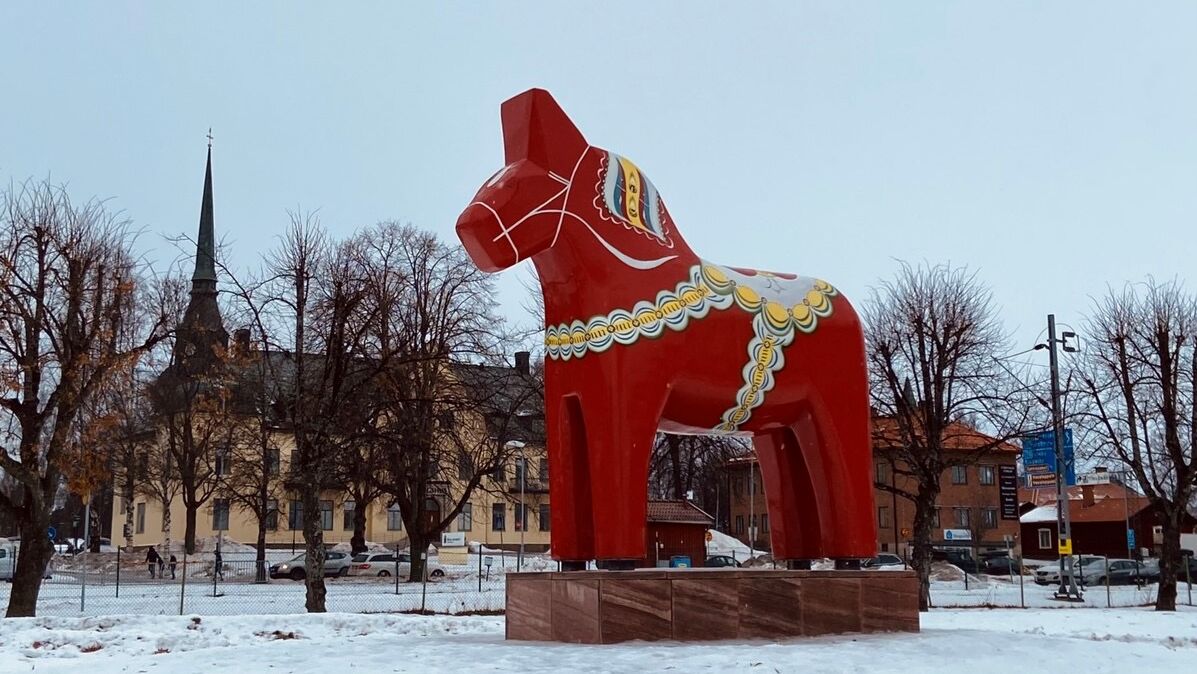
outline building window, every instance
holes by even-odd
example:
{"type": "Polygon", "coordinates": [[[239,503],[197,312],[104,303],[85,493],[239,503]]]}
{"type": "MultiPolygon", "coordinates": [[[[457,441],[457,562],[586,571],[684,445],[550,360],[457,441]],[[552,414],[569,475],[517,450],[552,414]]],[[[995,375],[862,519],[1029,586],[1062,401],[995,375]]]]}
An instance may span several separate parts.
{"type": "Polygon", "coordinates": [[[952,483],[956,485],[963,485],[967,484],[967,466],[952,466],[952,483]]]}
{"type": "Polygon", "coordinates": [[[229,500],[224,498],[219,498],[214,500],[213,517],[213,530],[222,531],[229,529],[229,500]]]}
{"type": "Polygon", "coordinates": [[[215,476],[223,476],[229,474],[229,451],[227,447],[216,449],[215,460],[215,476]]]}
{"type": "Polygon", "coordinates": [[[279,475],[281,462],[279,449],[272,448],[267,450],[266,457],[267,476],[275,476],[279,475]]]}
{"type": "Polygon", "coordinates": [[[492,531],[505,531],[505,503],[494,503],[492,506],[492,531]]]}
{"type": "Polygon", "coordinates": [[[970,508],[953,508],[954,514],[955,524],[957,528],[970,528],[970,508]]]}
{"type": "Polygon", "coordinates": [[[472,504],[467,503],[464,504],[459,512],[457,520],[457,530],[460,532],[472,531],[472,504]]]}
{"type": "Polygon", "coordinates": [[[387,531],[402,531],[402,513],[400,507],[396,504],[390,504],[387,509],[387,531]]]}
{"type": "Polygon", "coordinates": [[[526,484],[527,476],[527,459],[522,457],[515,460],[514,484],[518,486],[526,484]]]}
{"type": "Polygon", "coordinates": [[[333,502],[330,500],[321,500],[320,504],[321,526],[322,530],[328,531],[333,529],[333,502]]]}
{"type": "Polygon", "coordinates": [[[288,525],[291,530],[301,530],[303,527],[303,514],[302,501],[298,500],[291,500],[288,516],[288,525]]]}
{"type": "Polygon", "coordinates": [[[539,523],[539,530],[543,532],[547,532],[551,530],[550,505],[542,503],[539,507],[538,519],[539,523]]]}
{"type": "Polygon", "coordinates": [[[343,525],[342,529],[345,531],[353,531],[354,527],[354,520],[356,505],[354,501],[345,501],[343,508],[343,525]]]}
{"type": "Polygon", "coordinates": [[[275,499],[268,499],[265,515],[265,526],[267,530],[278,530],[278,501],[275,499]]]}
{"type": "Polygon", "coordinates": [[[473,478],[475,472],[475,468],[473,460],[470,454],[464,450],[459,450],[458,455],[458,474],[460,480],[467,481],[473,478]]]}
{"type": "Polygon", "coordinates": [[[742,496],[744,491],[744,483],[743,478],[737,477],[733,482],[733,494],[737,497],[742,496]]]}
{"type": "Polygon", "coordinates": [[[887,467],[885,462],[875,462],[875,483],[882,484],[887,484],[888,482],[887,467]]]}
{"type": "Polygon", "coordinates": [[[1038,535],[1039,549],[1048,550],[1052,548],[1052,534],[1051,529],[1045,528],[1038,529],[1038,535]]]}
{"type": "Polygon", "coordinates": [[[982,529],[996,529],[998,525],[998,511],[994,508],[984,508],[982,511],[982,529]]]}
{"type": "Polygon", "coordinates": [[[136,533],[140,534],[144,533],[145,529],[146,503],[136,503],[136,533]]]}
{"type": "Polygon", "coordinates": [[[541,458],[539,461],[539,480],[545,485],[547,485],[549,480],[549,462],[547,458],[541,458]]]}
{"type": "Polygon", "coordinates": [[[890,518],[890,507],[882,506],[878,508],[878,527],[887,529],[891,527],[890,518]]]}
{"type": "Polygon", "coordinates": [[[744,534],[744,519],[743,515],[736,515],[736,534],[744,534]]]}
{"type": "Polygon", "coordinates": [[[994,466],[988,465],[983,465],[978,467],[979,475],[979,483],[982,485],[995,485],[995,471],[994,466]]]}
{"type": "Polygon", "coordinates": [[[514,506],[514,525],[515,531],[527,531],[528,514],[526,505],[521,503],[516,503],[514,506]]]}
{"type": "Polygon", "coordinates": [[[761,517],[761,532],[766,534],[769,533],[769,519],[767,514],[763,514],[761,517]]]}
{"type": "Polygon", "coordinates": [[[934,507],[932,514],[932,528],[941,528],[941,516],[940,518],[941,510],[939,507],[934,507]]]}

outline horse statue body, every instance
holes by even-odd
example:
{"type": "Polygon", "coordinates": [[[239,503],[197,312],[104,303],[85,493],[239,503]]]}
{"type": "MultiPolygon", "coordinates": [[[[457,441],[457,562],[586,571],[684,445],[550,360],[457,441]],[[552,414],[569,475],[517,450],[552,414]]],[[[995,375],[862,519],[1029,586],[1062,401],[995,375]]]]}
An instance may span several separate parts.
{"type": "Polygon", "coordinates": [[[607,560],[609,568],[623,568],[646,555],[647,472],[656,432],[750,435],[758,458],[769,515],[774,558],[801,568],[806,560],[829,557],[846,562],[876,554],[869,405],[863,336],[859,319],[848,301],[827,282],[807,277],[720,265],[697,256],[683,240],[653,183],[627,158],[590,145],[547,91],[532,88],[501,105],[506,165],[485,183],[457,221],[456,230],[468,254],[481,269],[494,273],[531,258],[542,285],[546,323],[545,372],[547,450],[550,463],[552,554],[567,570],[584,568],[587,560],[607,560]]]}

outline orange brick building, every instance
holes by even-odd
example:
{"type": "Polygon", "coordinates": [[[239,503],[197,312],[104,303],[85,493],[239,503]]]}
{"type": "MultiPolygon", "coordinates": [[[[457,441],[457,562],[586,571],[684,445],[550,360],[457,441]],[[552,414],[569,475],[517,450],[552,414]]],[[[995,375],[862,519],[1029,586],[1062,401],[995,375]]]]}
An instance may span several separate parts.
{"type": "MultiPolygon", "coordinates": [[[[1000,443],[996,449],[979,454],[979,449],[994,444],[994,439],[961,424],[953,424],[948,433],[950,452],[958,460],[972,464],[952,467],[944,472],[932,530],[932,542],[939,547],[963,547],[980,551],[1005,548],[1005,536],[1011,537],[1013,547],[1018,545],[1019,526],[1017,460],[1020,451],[1015,445],[1000,443]]],[[[727,501],[726,517],[719,522],[730,535],[758,549],[768,550],[770,527],[761,477],[755,456],[749,455],[728,461],[725,469],[727,501]]],[[[878,486],[874,493],[878,551],[908,556],[913,531],[914,503],[878,486]]],[[[887,439],[897,435],[891,431],[892,420],[874,417],[874,482],[913,492],[916,485],[914,479],[904,474],[906,468],[887,439]]]]}

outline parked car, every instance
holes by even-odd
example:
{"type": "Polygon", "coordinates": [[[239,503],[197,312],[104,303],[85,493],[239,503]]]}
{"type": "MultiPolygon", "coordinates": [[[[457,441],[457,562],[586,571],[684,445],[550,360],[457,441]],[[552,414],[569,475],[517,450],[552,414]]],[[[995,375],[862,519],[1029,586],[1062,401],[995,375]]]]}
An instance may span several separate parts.
{"type": "Polygon", "coordinates": [[[1108,569],[1108,575],[1102,574],[1094,584],[1100,585],[1105,584],[1107,580],[1112,585],[1137,584],[1147,584],[1159,582],[1159,570],[1158,563],[1154,560],[1137,561],[1128,559],[1110,559],[1108,569]]]}
{"type": "MultiPolygon", "coordinates": [[[[1104,577],[1104,569],[1105,557],[1090,555],[1079,555],[1073,557],[1073,564],[1077,582],[1081,585],[1094,585],[1098,579],[1104,577]]],[[[1041,585],[1054,585],[1060,583],[1060,571],[1058,562],[1040,567],[1035,573],[1034,583],[1041,585]]]]}
{"type": "Polygon", "coordinates": [[[904,560],[897,555],[890,553],[879,553],[877,556],[863,561],[861,565],[862,568],[876,568],[886,566],[904,566],[904,560]]]}
{"type": "MultiPolygon", "coordinates": [[[[354,555],[351,561],[348,573],[353,576],[366,576],[389,577],[398,572],[399,576],[406,578],[411,574],[410,556],[406,553],[397,554],[390,552],[368,552],[354,555]]],[[[445,573],[444,569],[434,562],[427,561],[427,573],[430,578],[436,579],[444,577],[445,573]]]]}
{"type": "Polygon", "coordinates": [[[945,561],[956,566],[966,573],[973,574],[985,573],[985,567],[983,563],[979,562],[972,557],[969,550],[962,548],[949,548],[941,550],[934,550],[932,554],[932,560],[945,561]]]}
{"type": "Polygon", "coordinates": [[[712,568],[741,567],[741,562],[732,557],[727,555],[713,555],[707,557],[704,564],[705,567],[712,568]]]}
{"type": "MultiPolygon", "coordinates": [[[[301,553],[280,564],[270,565],[269,574],[272,579],[288,578],[298,581],[306,579],[306,553],[301,553]]],[[[347,576],[352,559],[347,552],[328,551],[326,555],[324,570],[324,576],[347,576]]]]}
{"type": "Polygon", "coordinates": [[[991,575],[1004,575],[1017,574],[1021,573],[1021,561],[1004,555],[1001,556],[989,558],[984,561],[984,573],[991,575]]]}

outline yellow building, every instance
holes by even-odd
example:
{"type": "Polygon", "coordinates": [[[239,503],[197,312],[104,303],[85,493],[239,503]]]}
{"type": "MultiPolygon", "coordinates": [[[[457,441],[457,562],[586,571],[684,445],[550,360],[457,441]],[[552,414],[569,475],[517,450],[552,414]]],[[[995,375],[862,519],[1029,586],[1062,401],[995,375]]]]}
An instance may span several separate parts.
{"type": "MultiPolygon", "coordinates": [[[[538,403],[525,410],[522,402],[514,425],[522,429],[504,446],[504,452],[512,455],[502,469],[486,477],[445,531],[465,534],[466,541],[478,541],[489,547],[518,548],[521,541],[530,552],[549,548],[548,466],[543,443],[543,417],[537,413],[538,403]]],[[[171,366],[160,378],[166,391],[182,390],[180,383],[203,381],[230,347],[218,304],[212,200],[212,166],[209,146],[190,300],[179,328],[171,366]]],[[[114,485],[115,503],[111,512],[113,539],[123,545],[162,546],[170,540],[172,550],[180,548],[185,532],[185,505],[180,493],[170,501],[169,534],[161,498],[145,487],[148,480],[132,468],[125,469],[135,476],[132,500],[121,497],[123,484],[114,485]]],[[[228,470],[238,468],[235,460],[216,458],[202,490],[214,493],[197,511],[195,538],[201,550],[214,538],[254,545],[259,535],[256,514],[221,496],[220,480],[230,480],[228,470]]],[[[271,433],[270,473],[274,498],[267,521],[266,544],[271,547],[302,546],[302,514],[297,492],[289,488],[287,477],[293,439],[280,429],[271,433]]],[[[329,490],[320,495],[320,516],[326,544],[348,543],[352,537],[355,504],[347,492],[329,490]]],[[[366,505],[365,537],[368,542],[405,546],[407,538],[399,508],[381,500],[366,505]]],[[[455,467],[440,465],[421,516],[439,521],[460,502],[464,487],[455,467]]],[[[498,371],[499,376],[487,380],[527,387],[529,368],[527,352],[516,355],[515,370],[453,363],[459,382],[478,387],[481,377],[468,378],[473,373],[498,371]]],[[[268,359],[279,355],[250,351],[248,331],[239,331],[232,351],[268,359]]],[[[146,431],[142,441],[149,452],[167,442],[160,427],[146,431]]],[[[447,422],[489,433],[488,419],[461,419],[447,422]]],[[[239,424],[235,416],[224,416],[225,424],[239,424]]],[[[479,445],[500,439],[479,437],[479,445]]]]}

